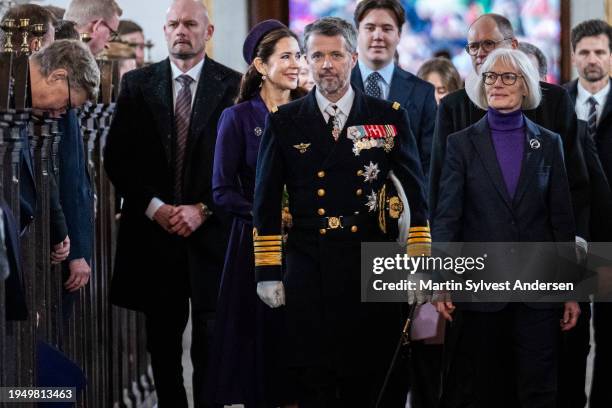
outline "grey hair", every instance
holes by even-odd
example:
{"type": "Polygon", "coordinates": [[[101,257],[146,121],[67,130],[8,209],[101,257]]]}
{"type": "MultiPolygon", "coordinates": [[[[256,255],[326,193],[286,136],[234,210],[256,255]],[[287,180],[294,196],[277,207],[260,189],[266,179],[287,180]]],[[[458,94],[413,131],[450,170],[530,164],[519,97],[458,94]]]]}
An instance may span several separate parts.
{"type": "Polygon", "coordinates": [[[488,55],[480,69],[480,73],[472,80],[466,80],[466,90],[472,102],[480,108],[487,111],[489,107],[485,90],[484,80],[482,74],[491,70],[492,66],[499,61],[517,70],[519,74],[523,76],[524,83],[527,91],[527,96],[523,98],[522,109],[526,110],[535,109],[540,103],[542,98],[542,94],[539,82],[539,75],[537,69],[528,58],[526,54],[519,50],[503,48],[498,48],[488,55]]]}
{"type": "Polygon", "coordinates": [[[86,93],[88,101],[96,101],[100,84],[100,71],[94,58],[87,46],[82,42],[74,40],[58,40],[31,55],[31,59],[36,62],[40,69],[41,74],[46,77],[54,71],[58,69],[65,69],[68,73],[70,88],[82,90],[86,93]]]}
{"type": "Polygon", "coordinates": [[[545,78],[547,74],[547,61],[546,57],[542,51],[536,46],[530,43],[526,42],[519,42],[519,50],[522,51],[529,56],[529,55],[533,55],[536,59],[538,63],[538,71],[541,78],[545,78]]]}
{"type": "Polygon", "coordinates": [[[304,30],[304,46],[307,52],[308,46],[308,41],[311,35],[318,34],[331,37],[341,35],[345,40],[347,50],[351,53],[356,52],[357,33],[352,24],[345,20],[337,17],[324,17],[307,25],[304,30]]]}
{"type": "Polygon", "coordinates": [[[116,15],[120,17],[122,14],[122,10],[115,0],[72,0],[69,5],[62,19],[75,22],[80,27],[84,26],[93,21],[100,19],[107,21],[111,20],[116,15]]]}

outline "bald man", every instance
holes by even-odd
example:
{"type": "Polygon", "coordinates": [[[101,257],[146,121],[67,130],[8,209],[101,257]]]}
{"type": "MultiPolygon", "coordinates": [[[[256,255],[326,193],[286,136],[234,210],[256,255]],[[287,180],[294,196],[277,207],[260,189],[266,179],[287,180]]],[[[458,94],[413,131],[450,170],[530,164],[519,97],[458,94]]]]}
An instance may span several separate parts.
{"type": "Polygon", "coordinates": [[[205,48],[215,29],[202,2],[194,0],[175,0],[167,11],[164,29],[169,55],[166,60],[125,74],[105,152],[105,168],[117,191],[124,199],[110,299],[116,305],[145,313],[148,344],[158,399],[159,407],[187,408],[188,404],[183,382],[181,361],[182,351],[182,335],[188,320],[190,303],[193,323],[191,356],[194,368],[193,381],[195,407],[207,407],[203,394],[204,374],[217,294],[229,229],[220,209],[216,208],[212,199],[211,182],[217,123],[221,112],[233,102],[238,90],[240,75],[206,56],[205,48]]]}

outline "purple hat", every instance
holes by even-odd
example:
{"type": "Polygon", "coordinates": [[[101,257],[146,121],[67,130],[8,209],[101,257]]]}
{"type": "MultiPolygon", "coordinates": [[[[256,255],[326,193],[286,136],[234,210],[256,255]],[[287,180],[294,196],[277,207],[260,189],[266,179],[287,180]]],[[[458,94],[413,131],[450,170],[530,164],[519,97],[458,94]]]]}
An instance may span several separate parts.
{"type": "Polygon", "coordinates": [[[246,62],[250,65],[256,57],[256,53],[257,47],[265,35],[274,30],[282,28],[286,28],[288,27],[276,19],[269,19],[256,24],[250,31],[245,40],[243,47],[243,56],[246,62]]]}

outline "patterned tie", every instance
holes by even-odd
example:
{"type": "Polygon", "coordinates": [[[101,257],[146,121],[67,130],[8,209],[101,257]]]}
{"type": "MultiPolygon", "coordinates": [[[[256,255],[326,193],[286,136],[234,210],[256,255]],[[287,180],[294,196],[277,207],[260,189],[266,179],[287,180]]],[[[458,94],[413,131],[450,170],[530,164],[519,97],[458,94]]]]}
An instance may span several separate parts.
{"type": "Polygon", "coordinates": [[[597,114],[596,107],[598,103],[596,99],[592,95],[587,101],[590,105],[587,121],[587,135],[592,139],[594,138],[596,133],[597,127],[597,114]]]}
{"type": "Polygon", "coordinates": [[[176,147],[175,148],[175,159],[174,190],[176,203],[179,204],[182,200],[182,188],[184,164],[185,154],[187,143],[190,124],[191,106],[192,95],[190,85],[193,79],[186,75],[182,75],[175,79],[181,84],[181,88],[178,93],[176,100],[175,111],[176,147]]]}
{"type": "Polygon", "coordinates": [[[382,98],[382,94],[381,89],[379,85],[380,81],[382,81],[382,76],[377,72],[373,72],[367,77],[365,85],[365,91],[367,95],[378,98],[382,98]]]}
{"type": "Polygon", "coordinates": [[[328,128],[329,128],[334,139],[337,143],[342,129],[341,128],[340,119],[337,114],[338,113],[338,109],[337,105],[330,104],[326,109],[326,113],[328,113],[329,117],[327,122],[328,128]]]}

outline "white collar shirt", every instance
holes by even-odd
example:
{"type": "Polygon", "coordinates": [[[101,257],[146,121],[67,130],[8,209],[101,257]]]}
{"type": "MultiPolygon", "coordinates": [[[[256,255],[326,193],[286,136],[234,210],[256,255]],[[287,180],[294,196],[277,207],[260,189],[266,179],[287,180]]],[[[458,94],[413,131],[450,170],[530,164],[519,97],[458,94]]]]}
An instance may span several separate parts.
{"type": "Polygon", "coordinates": [[[330,116],[327,112],[328,107],[332,105],[337,105],[337,111],[336,115],[342,128],[343,128],[347,120],[355,98],[355,93],[350,84],[347,92],[335,103],[330,101],[324,96],[320,92],[318,88],[316,88],[315,93],[317,104],[326,122],[328,121],[330,116]]]}
{"type": "Polygon", "coordinates": [[[181,83],[176,79],[182,75],[186,75],[192,78],[192,81],[190,85],[192,101],[191,102],[192,106],[196,95],[196,92],[204,62],[205,58],[204,57],[201,61],[186,72],[181,71],[172,61],[170,62],[171,66],[172,75],[173,101],[173,106],[175,107],[178,94],[182,87],[181,83]]]}
{"type": "Polygon", "coordinates": [[[594,97],[597,102],[596,109],[597,123],[598,125],[601,118],[601,114],[605,105],[610,88],[610,80],[606,85],[606,86],[596,93],[592,94],[581,85],[580,81],[578,81],[576,103],[575,107],[578,120],[587,121],[590,109],[590,102],[588,101],[591,96],[594,97]]]}

